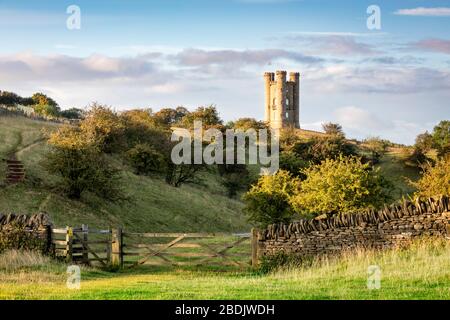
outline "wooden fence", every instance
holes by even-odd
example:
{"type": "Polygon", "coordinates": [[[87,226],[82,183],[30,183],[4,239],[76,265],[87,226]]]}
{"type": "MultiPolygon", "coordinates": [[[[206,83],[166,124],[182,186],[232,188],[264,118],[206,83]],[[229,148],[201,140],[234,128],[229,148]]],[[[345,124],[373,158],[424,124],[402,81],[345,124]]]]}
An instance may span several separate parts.
{"type": "Polygon", "coordinates": [[[110,265],[111,259],[111,230],[99,230],[89,229],[87,225],[83,225],[79,228],[68,227],[64,228],[52,228],[52,240],[53,252],[56,257],[61,257],[68,262],[80,263],[82,264],[91,265],[94,261],[104,266],[110,265]]]}
{"type": "Polygon", "coordinates": [[[54,256],[63,258],[68,262],[84,264],[88,265],[99,264],[104,267],[109,266],[124,268],[130,268],[142,265],[200,266],[209,265],[230,265],[238,267],[244,267],[257,264],[257,232],[237,234],[221,233],[145,233],[126,232],[120,228],[102,230],[89,229],[86,224],[78,228],[69,227],[63,228],[54,228],[52,232],[52,245],[54,256]]]}

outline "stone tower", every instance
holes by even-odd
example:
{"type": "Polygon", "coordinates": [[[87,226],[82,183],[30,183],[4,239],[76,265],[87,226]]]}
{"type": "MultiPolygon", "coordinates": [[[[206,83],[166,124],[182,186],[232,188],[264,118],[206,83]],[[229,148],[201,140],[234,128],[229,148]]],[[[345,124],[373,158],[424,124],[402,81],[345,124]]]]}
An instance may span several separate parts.
{"type": "Polygon", "coordinates": [[[299,116],[300,100],[300,75],[296,72],[291,72],[289,75],[289,81],[287,81],[286,71],[277,71],[276,73],[268,72],[264,73],[265,87],[265,121],[269,123],[272,128],[279,128],[289,127],[300,128],[299,116]]]}

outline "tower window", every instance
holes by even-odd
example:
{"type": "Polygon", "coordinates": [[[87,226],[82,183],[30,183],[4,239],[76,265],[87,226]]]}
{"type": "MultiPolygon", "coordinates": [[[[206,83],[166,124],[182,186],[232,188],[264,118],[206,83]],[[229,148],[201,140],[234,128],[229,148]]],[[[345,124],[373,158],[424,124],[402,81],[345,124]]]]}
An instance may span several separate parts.
{"type": "Polygon", "coordinates": [[[287,111],[286,113],[286,119],[290,118],[289,117],[289,113],[287,111]]]}
{"type": "Polygon", "coordinates": [[[286,105],[289,105],[289,99],[286,99],[286,105]]]}

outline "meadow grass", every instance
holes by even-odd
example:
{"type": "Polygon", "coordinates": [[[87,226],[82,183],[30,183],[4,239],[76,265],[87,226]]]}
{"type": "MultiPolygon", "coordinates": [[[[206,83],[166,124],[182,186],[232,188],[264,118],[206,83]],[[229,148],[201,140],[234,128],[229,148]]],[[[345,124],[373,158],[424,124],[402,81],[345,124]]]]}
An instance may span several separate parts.
{"type": "Polygon", "coordinates": [[[0,269],[0,298],[5,299],[233,299],[426,299],[450,299],[450,243],[443,239],[424,239],[413,243],[408,249],[396,249],[383,251],[359,250],[348,252],[339,257],[329,258],[318,258],[307,266],[295,266],[285,267],[267,275],[257,273],[251,270],[231,270],[224,272],[210,271],[207,266],[191,269],[171,267],[166,268],[142,267],[114,273],[88,268],[82,268],[81,290],[68,290],[65,285],[65,270],[62,264],[52,263],[45,268],[41,267],[30,268],[24,273],[22,267],[10,272],[0,269]],[[367,289],[368,269],[372,264],[381,268],[381,287],[378,291],[367,289]]]}
{"type": "Polygon", "coordinates": [[[377,166],[380,168],[381,174],[389,180],[393,185],[393,189],[391,193],[392,200],[398,200],[408,196],[415,192],[415,188],[410,184],[409,185],[408,180],[417,181],[420,177],[420,171],[418,168],[412,167],[405,165],[402,156],[399,152],[392,151],[385,154],[382,158],[380,162],[377,166]]]}

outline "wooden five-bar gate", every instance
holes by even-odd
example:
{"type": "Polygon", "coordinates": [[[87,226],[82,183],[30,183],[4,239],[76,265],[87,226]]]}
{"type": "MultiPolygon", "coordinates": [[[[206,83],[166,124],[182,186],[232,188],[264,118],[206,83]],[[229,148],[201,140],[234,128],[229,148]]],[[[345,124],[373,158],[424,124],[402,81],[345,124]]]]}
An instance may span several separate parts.
{"type": "Polygon", "coordinates": [[[120,228],[100,230],[96,229],[90,229],[86,224],[79,227],[54,228],[52,234],[52,249],[55,256],[70,262],[91,265],[110,266],[122,268],[130,268],[142,265],[198,266],[213,265],[229,265],[237,267],[244,267],[257,264],[257,249],[256,232],[248,233],[149,233],[126,232],[120,228]]]}

